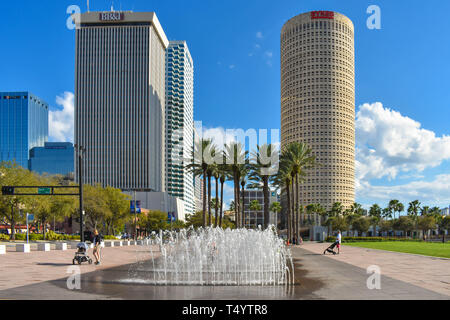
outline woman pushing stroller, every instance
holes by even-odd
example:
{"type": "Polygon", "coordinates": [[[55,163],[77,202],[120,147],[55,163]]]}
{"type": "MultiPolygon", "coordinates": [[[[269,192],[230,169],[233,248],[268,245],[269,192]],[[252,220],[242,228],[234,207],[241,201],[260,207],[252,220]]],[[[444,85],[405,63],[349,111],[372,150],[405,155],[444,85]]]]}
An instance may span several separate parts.
{"type": "Polygon", "coordinates": [[[323,253],[324,254],[326,254],[326,252],[332,253],[334,254],[339,254],[340,252],[340,247],[342,238],[341,233],[341,232],[339,229],[335,242],[330,245],[323,253]],[[337,253],[334,250],[335,247],[337,247],[338,251],[337,253]]]}

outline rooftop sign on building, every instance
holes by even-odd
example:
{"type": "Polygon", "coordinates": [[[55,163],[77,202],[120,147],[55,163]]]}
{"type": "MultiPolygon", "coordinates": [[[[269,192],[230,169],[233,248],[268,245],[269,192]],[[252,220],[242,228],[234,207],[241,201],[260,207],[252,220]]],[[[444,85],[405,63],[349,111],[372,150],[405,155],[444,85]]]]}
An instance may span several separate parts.
{"type": "Polygon", "coordinates": [[[101,12],[100,14],[99,12],[99,17],[100,21],[123,21],[124,19],[124,13],[122,12],[101,12]]]}
{"type": "Polygon", "coordinates": [[[311,14],[311,19],[334,19],[334,12],[332,11],[312,11],[311,14]]]}

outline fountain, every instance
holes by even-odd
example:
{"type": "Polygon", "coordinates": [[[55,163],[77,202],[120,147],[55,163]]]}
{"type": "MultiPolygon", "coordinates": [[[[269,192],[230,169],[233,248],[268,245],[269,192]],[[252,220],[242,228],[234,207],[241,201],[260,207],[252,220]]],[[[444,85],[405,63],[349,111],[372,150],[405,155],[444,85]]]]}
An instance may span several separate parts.
{"type": "Polygon", "coordinates": [[[217,286],[250,286],[254,285],[267,286],[289,285],[294,283],[293,271],[293,264],[290,250],[285,247],[283,240],[277,237],[272,226],[265,230],[241,229],[202,228],[196,229],[191,228],[178,231],[166,231],[154,236],[148,246],[148,251],[151,258],[136,264],[129,274],[130,278],[125,282],[142,283],[156,285],[194,285],[217,286]]]}

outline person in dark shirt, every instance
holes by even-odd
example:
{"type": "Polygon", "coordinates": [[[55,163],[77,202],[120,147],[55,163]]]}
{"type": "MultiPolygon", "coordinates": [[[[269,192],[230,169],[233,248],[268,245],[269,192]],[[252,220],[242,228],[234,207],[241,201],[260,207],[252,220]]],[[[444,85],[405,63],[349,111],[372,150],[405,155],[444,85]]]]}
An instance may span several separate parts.
{"type": "Polygon", "coordinates": [[[95,229],[94,232],[93,244],[94,244],[93,254],[96,260],[95,264],[98,265],[100,264],[100,254],[102,238],[100,234],[99,236],[98,230],[95,229]]]}

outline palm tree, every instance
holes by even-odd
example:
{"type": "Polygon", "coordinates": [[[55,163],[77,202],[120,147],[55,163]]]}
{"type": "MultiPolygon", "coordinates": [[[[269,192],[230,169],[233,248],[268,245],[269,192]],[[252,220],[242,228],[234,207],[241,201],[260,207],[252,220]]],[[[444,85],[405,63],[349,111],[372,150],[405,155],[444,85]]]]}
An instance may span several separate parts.
{"type": "MultiPolygon", "coordinates": [[[[252,200],[249,205],[249,211],[256,211],[256,218],[255,223],[257,228],[257,223],[258,211],[262,210],[261,209],[261,206],[258,200],[252,200]]],[[[249,224],[250,226],[250,223],[249,224]]]]}
{"type": "Polygon", "coordinates": [[[278,202],[273,202],[270,206],[270,211],[271,211],[277,214],[276,225],[278,222],[278,214],[281,212],[282,208],[280,203],[278,202]]]}
{"type": "Polygon", "coordinates": [[[419,200],[415,200],[411,202],[410,202],[407,210],[408,214],[413,220],[415,229],[417,229],[418,220],[418,216],[420,208],[420,204],[419,200]]]}
{"type": "Polygon", "coordinates": [[[290,168],[292,180],[295,184],[295,199],[293,195],[294,213],[294,237],[298,240],[300,233],[300,205],[301,207],[299,196],[299,182],[302,182],[302,178],[306,175],[307,170],[312,168],[317,165],[315,161],[315,157],[312,152],[312,149],[305,144],[300,142],[292,142],[287,145],[282,154],[282,157],[285,157],[286,161],[288,161],[290,168]]]}
{"type": "Polygon", "coordinates": [[[261,146],[257,146],[257,150],[252,153],[252,162],[250,166],[250,171],[249,180],[253,182],[250,186],[250,188],[261,188],[262,186],[264,201],[264,228],[267,228],[269,223],[269,211],[270,199],[269,182],[272,175],[276,174],[276,170],[275,165],[279,165],[278,158],[278,152],[274,148],[272,144],[265,144],[261,146]]]}
{"type": "Polygon", "coordinates": [[[404,211],[404,205],[398,200],[395,199],[390,201],[388,207],[394,215],[394,220],[395,218],[395,213],[398,212],[400,217],[400,212],[404,211]]]}
{"type": "Polygon", "coordinates": [[[376,236],[376,227],[378,224],[382,216],[382,210],[380,206],[377,204],[373,204],[369,210],[369,215],[371,218],[371,222],[373,226],[373,235],[376,236]]]}
{"type": "Polygon", "coordinates": [[[247,158],[248,152],[244,150],[244,148],[241,143],[237,142],[233,142],[225,145],[225,158],[228,165],[233,178],[234,188],[234,201],[235,205],[236,225],[237,229],[241,227],[240,223],[240,198],[239,194],[240,184],[240,172],[243,166],[245,166],[248,162],[247,158]]]}
{"type": "Polygon", "coordinates": [[[229,177],[230,177],[229,172],[229,168],[227,164],[225,162],[225,154],[223,151],[223,154],[224,160],[222,164],[218,164],[217,167],[217,171],[219,175],[220,187],[220,208],[219,223],[219,227],[222,227],[223,209],[223,194],[224,184],[229,177]]]}
{"type": "MultiPolygon", "coordinates": [[[[203,176],[203,195],[206,196],[207,192],[206,193],[207,183],[207,175],[209,164],[205,156],[212,146],[212,139],[201,139],[195,142],[192,157],[193,158],[191,163],[185,166],[185,168],[188,172],[192,172],[196,176],[203,176]]],[[[203,227],[206,227],[206,216],[207,202],[203,198],[203,227]]],[[[208,203],[210,200],[208,198],[208,203]]]]}
{"type": "Polygon", "coordinates": [[[286,192],[287,207],[286,205],[287,213],[287,237],[289,240],[292,239],[292,217],[293,213],[291,209],[291,193],[290,191],[292,182],[292,178],[290,172],[290,165],[286,158],[282,155],[280,161],[279,169],[277,174],[271,177],[271,183],[277,190],[281,189],[281,193],[286,192]]]}
{"type": "Polygon", "coordinates": [[[240,217],[240,225],[245,228],[245,187],[247,183],[247,177],[249,170],[249,169],[248,165],[243,165],[239,167],[240,185],[240,186],[242,190],[242,214],[240,217]]]}

